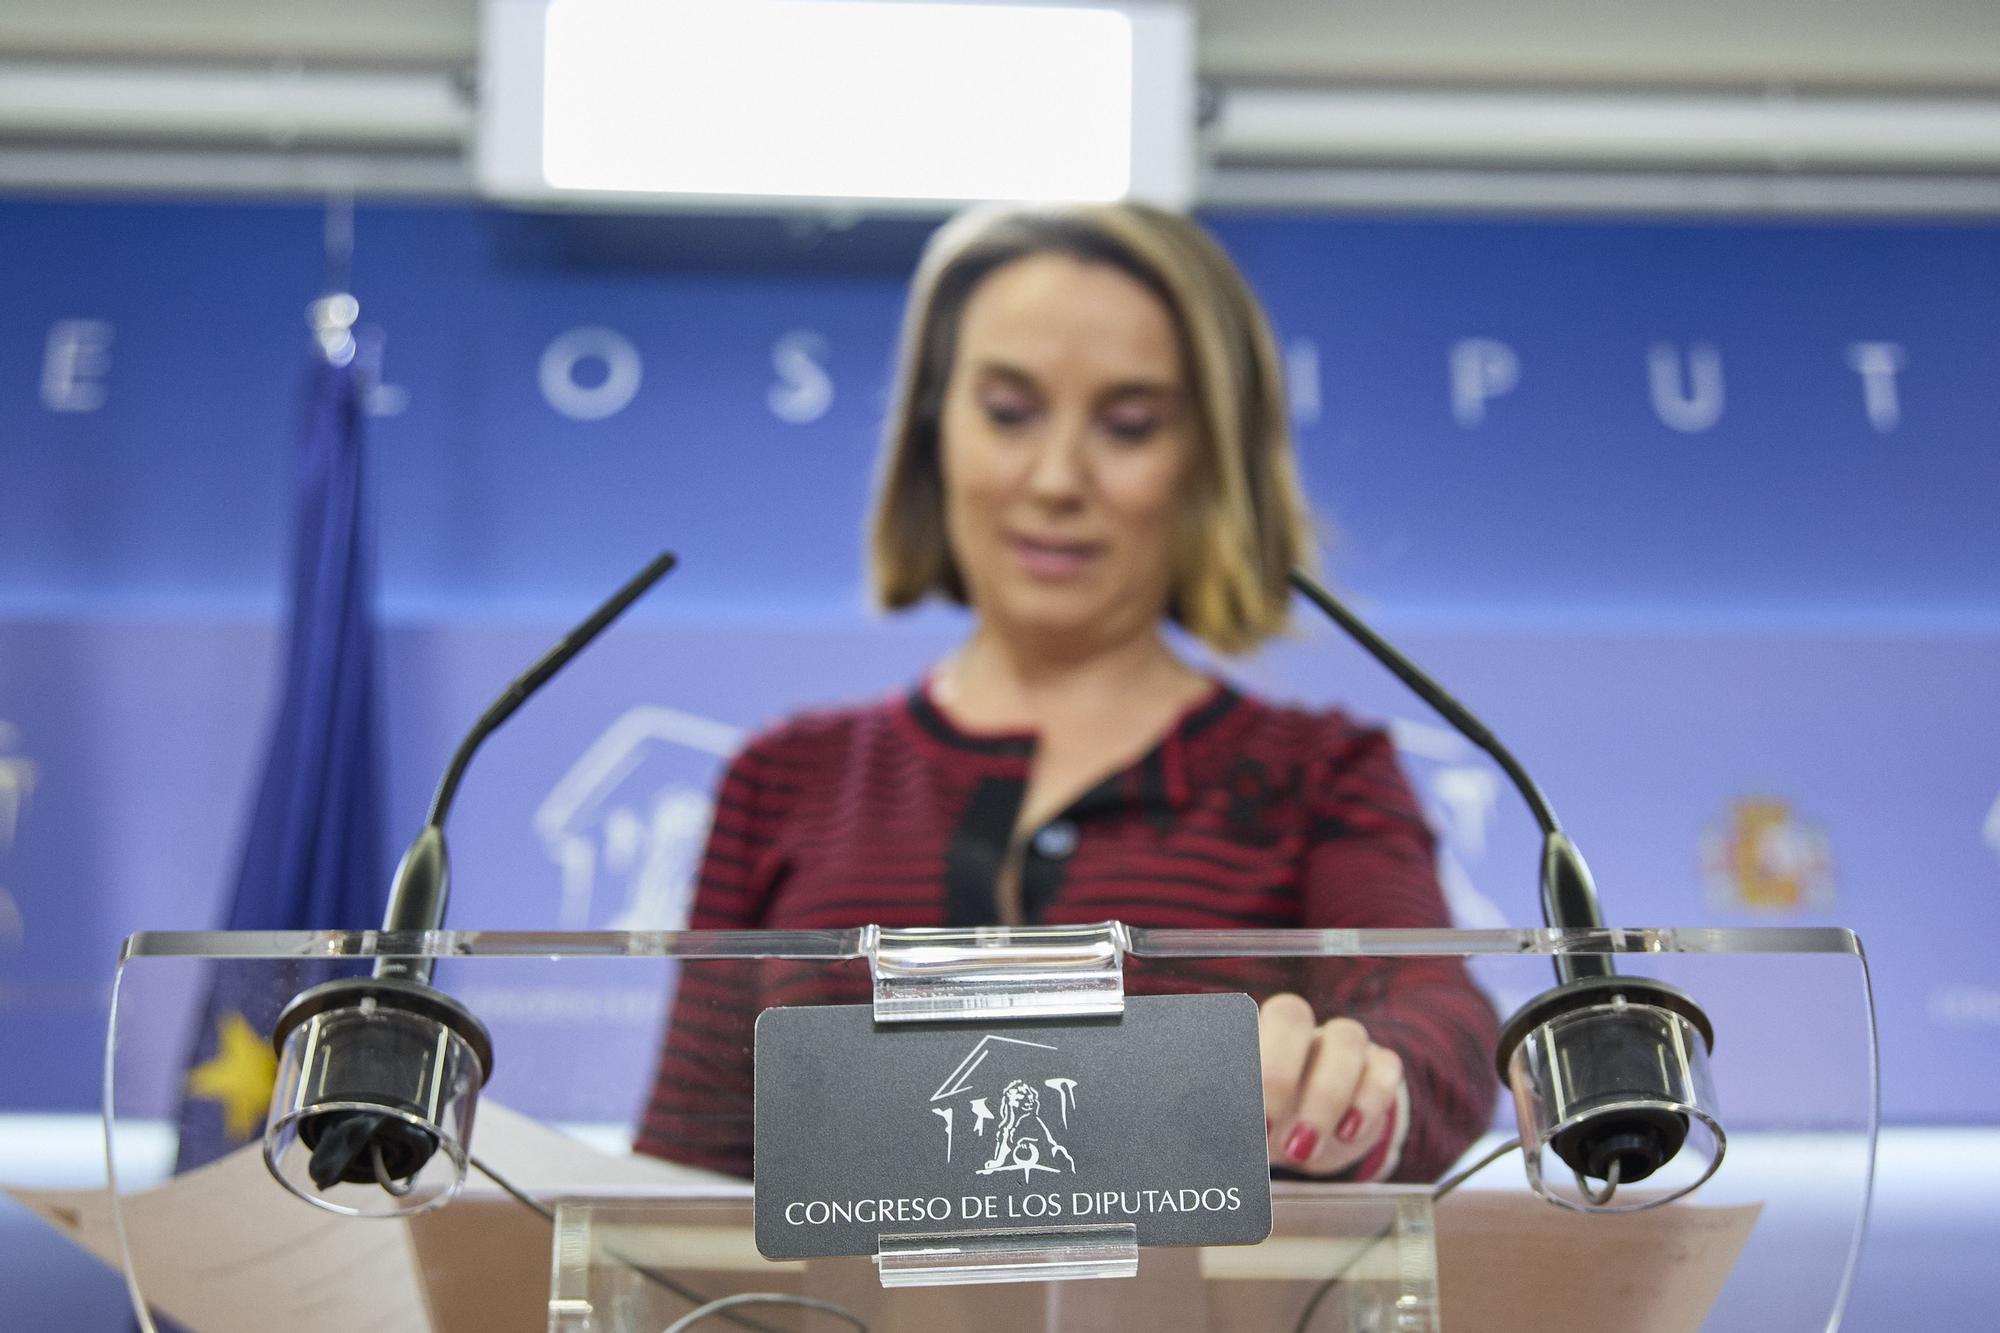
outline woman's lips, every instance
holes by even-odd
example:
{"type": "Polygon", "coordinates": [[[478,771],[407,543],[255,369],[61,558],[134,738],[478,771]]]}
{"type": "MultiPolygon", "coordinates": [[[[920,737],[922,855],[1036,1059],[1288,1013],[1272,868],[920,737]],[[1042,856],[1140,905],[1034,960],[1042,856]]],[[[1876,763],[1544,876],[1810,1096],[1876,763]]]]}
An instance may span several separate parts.
{"type": "Polygon", "coordinates": [[[1035,577],[1054,579],[1072,577],[1080,573],[1100,554],[1102,547],[1094,543],[1050,541],[1011,535],[1006,541],[1016,560],[1026,572],[1035,577]]]}

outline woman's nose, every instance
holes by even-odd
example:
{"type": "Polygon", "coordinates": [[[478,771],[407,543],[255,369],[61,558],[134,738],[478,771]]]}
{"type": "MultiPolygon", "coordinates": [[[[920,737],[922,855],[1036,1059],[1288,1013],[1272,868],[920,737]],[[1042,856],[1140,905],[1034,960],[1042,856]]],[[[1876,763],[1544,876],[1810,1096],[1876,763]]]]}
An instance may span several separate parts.
{"type": "Polygon", "coordinates": [[[1030,465],[1028,484],[1030,492],[1038,498],[1051,501],[1062,501],[1076,498],[1084,491],[1086,478],[1085,435],[1083,428],[1055,422],[1055,428],[1047,432],[1038,443],[1030,465]]]}

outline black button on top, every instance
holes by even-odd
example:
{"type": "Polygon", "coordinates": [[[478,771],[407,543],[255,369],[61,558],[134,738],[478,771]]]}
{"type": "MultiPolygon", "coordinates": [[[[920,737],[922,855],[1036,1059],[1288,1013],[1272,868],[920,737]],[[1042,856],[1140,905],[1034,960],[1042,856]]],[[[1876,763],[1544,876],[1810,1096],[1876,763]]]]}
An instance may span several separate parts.
{"type": "Polygon", "coordinates": [[[1043,826],[1034,836],[1031,844],[1035,853],[1051,859],[1065,859],[1073,853],[1079,841],[1079,833],[1075,822],[1065,819],[1057,819],[1043,826]]]}

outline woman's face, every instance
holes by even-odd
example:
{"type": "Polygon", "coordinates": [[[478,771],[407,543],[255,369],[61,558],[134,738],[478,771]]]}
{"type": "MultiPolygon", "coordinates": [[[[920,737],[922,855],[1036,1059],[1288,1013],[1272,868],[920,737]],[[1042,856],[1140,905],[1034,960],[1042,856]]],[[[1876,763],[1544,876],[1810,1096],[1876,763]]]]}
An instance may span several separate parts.
{"type": "Polygon", "coordinates": [[[990,274],[974,289],[962,314],[942,413],[940,441],[948,538],[974,610],[1000,630],[1076,643],[1116,642],[1152,628],[1165,612],[1170,588],[1170,542],[1192,448],[1192,417],[1173,316],[1157,296],[1118,268],[1046,252],[1013,261],[990,274]]]}

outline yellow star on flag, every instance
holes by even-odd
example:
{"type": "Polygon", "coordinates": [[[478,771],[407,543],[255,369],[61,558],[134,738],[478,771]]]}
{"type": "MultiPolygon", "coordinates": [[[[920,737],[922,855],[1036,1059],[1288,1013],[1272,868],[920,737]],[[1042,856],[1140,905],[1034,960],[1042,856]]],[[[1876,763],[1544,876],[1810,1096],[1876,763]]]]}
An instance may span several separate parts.
{"type": "Polygon", "coordinates": [[[217,1021],[217,1050],[211,1058],[191,1071],[187,1082],[192,1097],[221,1104],[226,1134],[233,1141],[248,1140],[266,1115],[277,1073],[277,1059],[268,1041],[260,1037],[240,1013],[228,1013],[217,1021]]]}

